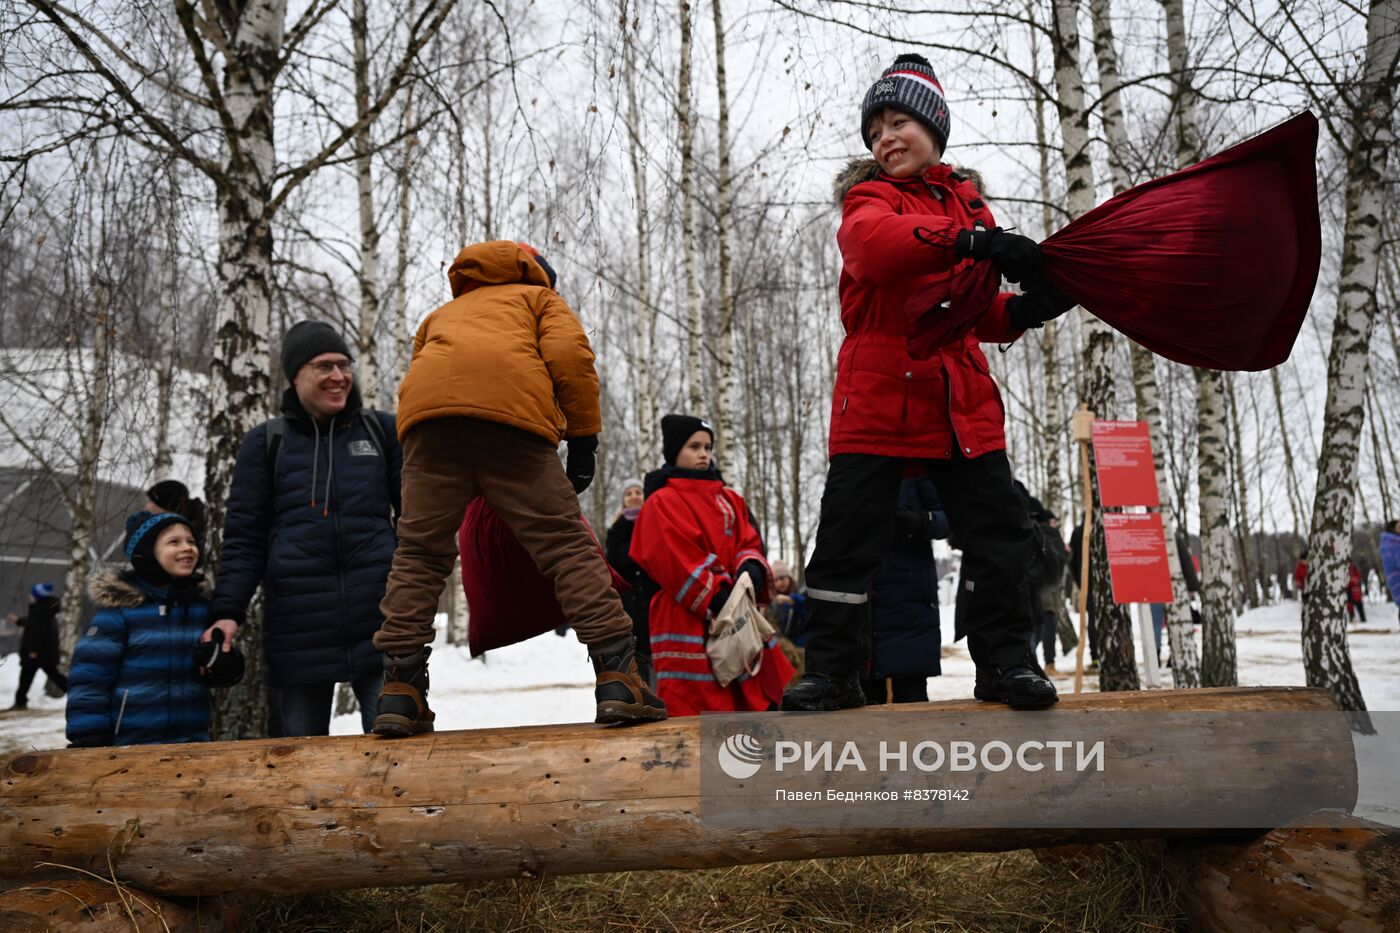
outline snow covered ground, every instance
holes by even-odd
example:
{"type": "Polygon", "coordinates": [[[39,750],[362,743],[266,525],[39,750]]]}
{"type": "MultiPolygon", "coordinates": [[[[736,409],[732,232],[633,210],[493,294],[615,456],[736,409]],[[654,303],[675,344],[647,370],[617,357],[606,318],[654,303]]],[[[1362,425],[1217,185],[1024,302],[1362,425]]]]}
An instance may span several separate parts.
{"type": "MultiPolygon", "coordinates": [[[[593,714],[593,675],[585,650],[572,633],[562,638],[551,633],[473,660],[465,649],[447,645],[440,630],[432,661],[432,702],[440,729],[462,729],[591,721],[593,714]]],[[[1367,605],[1368,624],[1354,624],[1349,633],[1352,659],[1369,710],[1383,712],[1374,718],[1382,733],[1379,737],[1357,737],[1362,781],[1362,810],[1369,816],[1400,826],[1400,629],[1394,604],[1374,603],[1367,605]]],[[[1300,605],[1294,601],[1247,612],[1237,624],[1240,683],[1244,685],[1301,685],[1305,683],[1300,640],[1300,605]]],[[[30,693],[30,711],[0,713],[0,754],[63,746],[63,700],[45,696],[42,673],[30,693]]],[[[945,640],[942,676],[928,681],[931,699],[970,698],[975,670],[963,642],[948,644],[952,607],[944,607],[945,640]]],[[[0,704],[9,705],[18,679],[17,656],[0,658],[0,704]]],[[[358,713],[336,717],[331,725],[333,734],[352,734],[360,730],[358,713]]],[[[1072,690],[1073,656],[1060,659],[1057,683],[1063,694],[1072,690]]],[[[1085,689],[1097,690],[1097,677],[1088,675],[1085,689]]],[[[1170,686],[1170,672],[1162,671],[1163,688],[1170,686]]]]}

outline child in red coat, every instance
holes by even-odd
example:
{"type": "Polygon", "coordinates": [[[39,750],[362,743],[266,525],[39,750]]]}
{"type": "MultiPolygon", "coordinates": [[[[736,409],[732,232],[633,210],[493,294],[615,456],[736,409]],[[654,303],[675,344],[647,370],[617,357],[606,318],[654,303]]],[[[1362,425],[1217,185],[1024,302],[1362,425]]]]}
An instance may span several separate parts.
{"type": "Polygon", "coordinates": [[[722,687],[712,674],[705,646],[710,617],[720,612],[740,574],[749,574],[759,599],[766,602],[772,575],[743,497],[725,485],[711,458],[714,431],[700,418],[670,414],[661,419],[666,466],[647,477],[647,496],[633,531],[630,556],[661,589],[652,598],[649,617],[652,653],[659,693],[672,717],[711,711],[761,711],[775,708],[794,670],[773,636],[765,646],[758,671],[722,687]]]}
{"type": "Polygon", "coordinates": [[[807,570],[809,614],[805,674],[782,699],[784,710],[817,711],[864,705],[860,676],[867,664],[868,591],[891,543],[900,481],[908,461],[919,461],[935,484],[964,557],[954,622],[955,638],[966,635],[978,675],[973,696],[1023,709],[1041,709],[1057,701],[1056,693],[1028,650],[1033,606],[1025,575],[1032,542],[1030,520],[1012,482],[1004,431],[1004,406],[978,342],[1012,342],[1024,331],[1069,310],[1074,303],[1042,280],[1040,248],[1034,241],[998,228],[974,177],[942,162],[951,124],[941,85],[927,59],[903,54],[869,87],[861,107],[860,137],[874,159],[855,162],[838,178],[841,318],[846,334],[838,360],[829,439],[830,460],[814,554],[807,570]],[[1024,295],[996,294],[970,332],[952,334],[925,359],[909,354],[910,307],[978,262],[993,262],[1003,278],[1026,285],[1024,295]]]}

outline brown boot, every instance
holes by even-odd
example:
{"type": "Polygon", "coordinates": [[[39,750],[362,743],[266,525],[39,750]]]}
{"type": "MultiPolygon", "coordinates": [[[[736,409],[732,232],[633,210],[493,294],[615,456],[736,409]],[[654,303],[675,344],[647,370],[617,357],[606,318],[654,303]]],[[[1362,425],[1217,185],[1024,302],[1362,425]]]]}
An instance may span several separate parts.
{"type": "Polygon", "coordinates": [[[650,688],[642,677],[636,659],[634,636],[628,635],[608,645],[590,646],[589,652],[596,674],[595,698],[597,706],[596,722],[602,724],[631,724],[664,720],[668,717],[664,703],[650,688]]]}
{"type": "Polygon", "coordinates": [[[425,647],[412,655],[401,657],[384,656],[384,680],[378,700],[377,711],[372,730],[377,735],[388,737],[403,737],[434,730],[435,715],[427,705],[428,679],[427,660],[432,648],[425,647]]]}

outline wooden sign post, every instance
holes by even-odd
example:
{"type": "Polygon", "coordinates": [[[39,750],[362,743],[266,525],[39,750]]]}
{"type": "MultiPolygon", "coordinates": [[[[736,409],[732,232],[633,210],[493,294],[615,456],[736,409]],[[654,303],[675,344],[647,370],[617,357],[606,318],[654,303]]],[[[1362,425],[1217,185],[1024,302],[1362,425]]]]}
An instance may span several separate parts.
{"type": "Polygon", "coordinates": [[[1093,490],[1090,469],[1089,446],[1092,442],[1094,414],[1086,405],[1081,404],[1074,413],[1072,419],[1072,440],[1079,445],[1083,493],[1084,518],[1081,539],[1080,572],[1078,599],[1079,625],[1076,659],[1074,693],[1078,694],[1082,692],[1085,647],[1087,640],[1087,610],[1090,567],[1090,544],[1093,532],[1093,490]]]}

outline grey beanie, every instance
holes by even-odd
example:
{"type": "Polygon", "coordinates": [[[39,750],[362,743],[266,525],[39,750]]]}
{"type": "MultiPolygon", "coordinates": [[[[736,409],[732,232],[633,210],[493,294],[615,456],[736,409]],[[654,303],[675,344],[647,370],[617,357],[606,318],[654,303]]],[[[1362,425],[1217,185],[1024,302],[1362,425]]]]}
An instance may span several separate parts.
{"type": "Polygon", "coordinates": [[[863,145],[870,150],[867,127],[872,116],[888,106],[908,114],[925,126],[939,143],[940,149],[946,151],[950,128],[950,117],[943,91],[931,65],[924,57],[916,54],[905,54],[897,57],[894,62],[868,90],[863,101],[859,131],[863,145]]]}
{"type": "Polygon", "coordinates": [[[327,323],[317,321],[305,320],[294,325],[287,331],[282,340],[281,361],[287,380],[292,381],[301,367],[310,360],[324,353],[340,353],[353,359],[349,346],[341,335],[327,323]]]}

